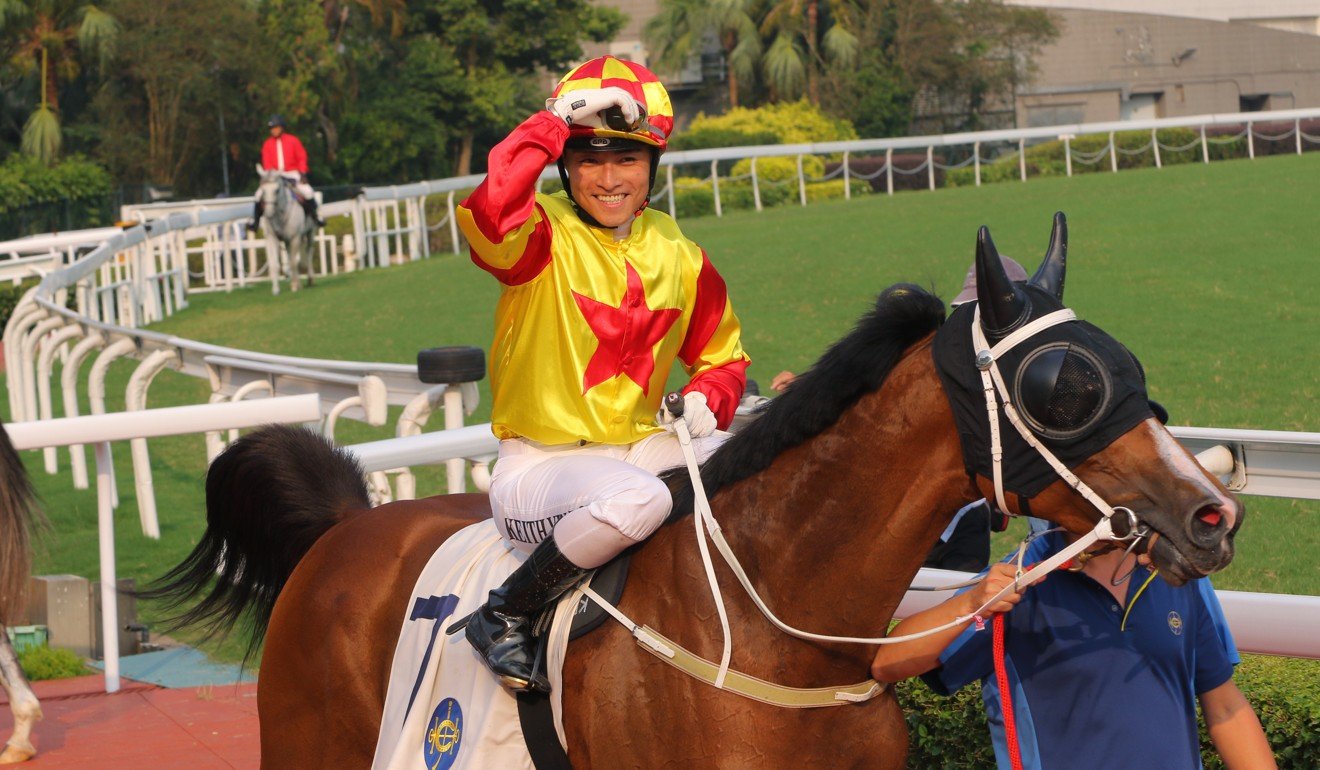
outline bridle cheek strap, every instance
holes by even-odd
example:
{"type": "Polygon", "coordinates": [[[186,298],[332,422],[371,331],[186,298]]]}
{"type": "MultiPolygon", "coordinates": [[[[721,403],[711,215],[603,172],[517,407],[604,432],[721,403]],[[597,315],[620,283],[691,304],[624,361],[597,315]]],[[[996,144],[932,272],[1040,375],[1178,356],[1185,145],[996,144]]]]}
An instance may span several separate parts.
{"type": "Polygon", "coordinates": [[[978,304],[975,308],[971,327],[977,367],[981,376],[988,414],[991,444],[990,448],[994,489],[997,504],[1002,512],[1011,513],[1004,496],[1002,463],[1003,451],[1000,433],[999,401],[1002,397],[1004,415],[1024,441],[1036,451],[1065,482],[1096,508],[1106,520],[1113,515],[1115,510],[1078,477],[1047,448],[1036,437],[1026,426],[1018,414],[998,366],[998,359],[1019,344],[1045,329],[1077,319],[1075,313],[1067,308],[1050,313],[1023,326],[991,347],[982,329],[978,304]]]}

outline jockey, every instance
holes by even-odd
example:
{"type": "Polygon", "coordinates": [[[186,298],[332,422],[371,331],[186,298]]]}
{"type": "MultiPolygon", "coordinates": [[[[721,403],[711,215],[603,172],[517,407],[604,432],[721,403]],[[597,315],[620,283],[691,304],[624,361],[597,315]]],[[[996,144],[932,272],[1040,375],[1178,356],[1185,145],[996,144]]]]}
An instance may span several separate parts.
{"type": "MultiPolygon", "coordinates": [[[[262,167],[267,170],[278,169],[294,184],[294,189],[305,212],[318,226],[324,226],[324,222],[319,218],[314,190],[307,181],[308,167],[306,152],[300,140],[294,135],[287,132],[284,118],[276,113],[268,119],[269,136],[262,145],[262,167]]],[[[247,226],[249,230],[255,230],[258,226],[263,213],[263,202],[258,191],[252,219],[247,226]]]]}
{"type": "Polygon", "coordinates": [[[507,688],[549,690],[548,681],[533,672],[532,617],[593,570],[649,536],[664,522],[672,507],[671,493],[656,473],[684,462],[669,412],[658,413],[671,367],[678,359],[687,373],[683,417],[702,461],[723,441],[744,387],[749,360],[740,343],[740,326],[727,298],[725,283],[700,247],[685,237],[672,217],[647,207],[659,160],[674,124],[668,92],[653,73],[637,64],[605,55],[575,68],[560,81],[542,111],[526,120],[490,152],[487,177],[458,210],[458,222],[470,244],[473,261],[503,284],[496,311],[491,373],[493,431],[502,442],[489,488],[495,523],[508,544],[531,555],[473,615],[450,628],[451,634],[466,625],[466,636],[507,688]],[[550,196],[536,193],[537,178],[551,162],[557,162],[565,191],[550,196]]]}

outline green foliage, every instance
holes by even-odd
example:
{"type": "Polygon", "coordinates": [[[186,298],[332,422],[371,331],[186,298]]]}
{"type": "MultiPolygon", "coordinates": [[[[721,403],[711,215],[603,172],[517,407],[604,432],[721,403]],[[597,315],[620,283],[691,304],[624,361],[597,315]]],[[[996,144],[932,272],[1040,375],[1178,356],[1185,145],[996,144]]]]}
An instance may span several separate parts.
{"type": "MultiPolygon", "coordinates": [[[[1161,149],[1161,165],[1172,165],[1203,162],[1198,132],[1187,127],[1158,130],[1158,139],[1163,147],[1184,148],[1175,150],[1161,149]]],[[[1105,151],[1109,142],[1108,134],[1086,134],[1070,140],[1073,156],[1072,171],[1074,175],[1112,171],[1111,161],[1107,153],[1090,162],[1082,162],[1105,151]]],[[[1114,133],[1119,169],[1151,168],[1155,166],[1154,151],[1150,148],[1151,136],[1149,131],[1127,131],[1114,133]]],[[[1025,154],[1028,176],[1064,176],[1068,173],[1065,143],[1059,139],[1028,147],[1025,154]]],[[[1018,153],[1013,152],[981,166],[982,183],[1020,180],[1018,153]]],[[[1246,142],[1245,138],[1228,141],[1210,141],[1208,149],[1211,160],[1222,160],[1246,156],[1246,142]]],[[[953,187],[975,185],[975,169],[969,166],[945,172],[946,185],[953,187]]]]}
{"type": "MultiPolygon", "coordinates": [[[[1320,661],[1254,656],[1246,656],[1233,678],[1259,716],[1269,742],[1274,751],[1278,765],[1282,770],[1309,770],[1320,766],[1320,661]]],[[[1204,764],[1207,770],[1222,770],[1224,763],[1209,746],[1209,737],[1202,722],[1201,737],[1204,764]]]]}
{"type": "Polygon", "coordinates": [[[25,676],[31,681],[53,680],[80,676],[90,673],[82,658],[67,649],[42,646],[33,646],[19,653],[19,662],[25,676]]]}
{"type": "Polygon", "coordinates": [[[778,138],[774,143],[788,144],[835,141],[857,139],[857,134],[851,123],[845,119],[831,117],[805,100],[794,102],[782,102],[754,108],[736,108],[717,116],[698,115],[692,122],[688,132],[695,134],[708,131],[736,132],[751,136],[763,137],[768,134],[778,138]]]}
{"type": "Polygon", "coordinates": [[[105,169],[95,163],[80,157],[70,157],[57,164],[48,166],[35,158],[15,155],[0,164],[0,213],[32,204],[65,201],[84,201],[103,198],[113,190],[111,177],[105,169]]]}
{"type": "MultiPolygon", "coordinates": [[[[780,183],[791,180],[796,181],[798,174],[796,157],[784,157],[765,157],[756,159],[756,171],[760,181],[770,183],[780,183]]],[[[809,180],[823,176],[825,172],[825,161],[817,156],[802,156],[802,168],[804,176],[809,180]]],[[[750,175],[752,164],[751,159],[743,159],[733,165],[731,173],[736,176],[750,175]]]]}
{"type": "Polygon", "coordinates": [[[54,111],[43,104],[33,112],[24,125],[22,133],[21,149],[23,153],[46,164],[53,163],[59,155],[62,141],[59,119],[54,111]]]}
{"type": "Polygon", "coordinates": [[[695,125],[675,134],[669,145],[670,149],[674,151],[764,145],[781,143],[780,137],[768,130],[748,130],[737,128],[703,125],[695,125]]]}
{"type": "Polygon", "coordinates": [[[973,770],[995,767],[994,751],[990,741],[979,683],[966,687],[951,697],[938,696],[917,678],[896,683],[894,690],[908,726],[909,744],[907,766],[916,770],[939,768],[946,770],[973,770]]]}

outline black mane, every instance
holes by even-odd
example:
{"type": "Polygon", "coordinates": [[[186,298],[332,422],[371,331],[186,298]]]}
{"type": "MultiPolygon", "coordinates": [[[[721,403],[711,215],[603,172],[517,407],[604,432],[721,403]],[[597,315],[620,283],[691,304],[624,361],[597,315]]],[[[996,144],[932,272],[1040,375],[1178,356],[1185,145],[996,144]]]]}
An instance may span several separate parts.
{"type": "MultiPolygon", "coordinates": [[[[862,396],[878,389],[910,346],[940,326],[945,318],[944,304],[938,297],[913,284],[896,284],[880,294],[873,309],[860,319],[852,332],[829,348],[824,355],[780,396],[766,404],[758,418],[727,441],[702,465],[702,480],[708,495],[764,470],[781,453],[808,440],[829,427],[862,396]]],[[[674,498],[670,522],[690,514],[694,508],[690,476],[684,466],[661,473],[674,498]]]]}

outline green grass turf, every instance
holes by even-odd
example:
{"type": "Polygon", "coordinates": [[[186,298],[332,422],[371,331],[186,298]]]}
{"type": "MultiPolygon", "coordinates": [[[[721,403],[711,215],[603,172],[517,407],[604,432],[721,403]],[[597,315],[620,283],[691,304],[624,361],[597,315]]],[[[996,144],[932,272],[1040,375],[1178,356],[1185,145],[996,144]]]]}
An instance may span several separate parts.
{"type": "MultiPolygon", "coordinates": [[[[1071,224],[1067,304],[1127,344],[1144,361],[1153,395],[1170,409],[1173,424],[1320,431],[1316,366],[1320,316],[1314,312],[1320,239],[1320,153],[1196,165],[883,196],[685,220],[685,232],[704,246],[726,279],[754,362],[749,374],[766,386],[780,369],[802,370],[847,330],[884,287],[899,281],[913,281],[952,298],[973,255],[976,226],[989,223],[1001,250],[1033,269],[1045,248],[1052,212],[1064,209],[1071,224]]],[[[265,286],[229,294],[192,295],[190,309],[152,328],[194,339],[279,354],[409,363],[420,348],[453,344],[488,346],[496,283],[465,259],[446,254],[394,268],[318,281],[315,290],[272,297],[265,286]]],[[[198,435],[152,441],[150,445],[163,539],[150,542],[139,533],[127,444],[115,447],[123,503],[116,521],[120,575],[145,581],[179,561],[195,543],[203,525],[204,444],[198,435]]],[[[1215,582],[1222,588],[1320,594],[1320,566],[1308,555],[1320,549],[1316,503],[1248,497],[1249,518],[1238,539],[1239,557],[1215,582]]],[[[41,472],[39,454],[26,456],[54,525],[39,549],[36,571],[97,575],[95,492],[72,490],[64,454],[58,477],[41,472]]],[[[151,406],[205,402],[205,383],[165,371],[151,388],[151,406]]],[[[344,421],[338,437],[348,443],[390,436],[391,430],[344,421]]],[[[113,366],[108,387],[111,409],[120,409],[132,363],[113,366]]],[[[443,489],[439,471],[430,472],[418,485],[424,495],[443,489]]],[[[233,658],[237,644],[213,648],[222,657],[233,658]]],[[[481,409],[471,420],[488,420],[488,390],[481,409]]],[[[150,623],[160,616],[150,605],[140,612],[150,623]]]]}

